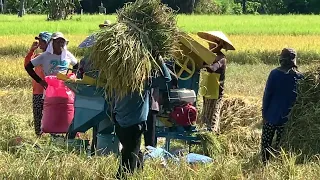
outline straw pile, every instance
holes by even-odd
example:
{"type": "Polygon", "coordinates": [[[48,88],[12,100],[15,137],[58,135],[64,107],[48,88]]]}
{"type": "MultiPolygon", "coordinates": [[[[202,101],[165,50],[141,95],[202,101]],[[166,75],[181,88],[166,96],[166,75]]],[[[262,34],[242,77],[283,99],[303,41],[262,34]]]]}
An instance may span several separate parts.
{"type": "Polygon", "coordinates": [[[151,70],[160,71],[159,62],[156,57],[159,55],[170,58],[174,57],[179,48],[178,40],[180,33],[176,25],[176,16],[173,10],[166,6],[161,4],[159,0],[151,0],[147,1],[141,0],[137,0],[136,2],[127,4],[117,12],[118,18],[118,22],[105,29],[98,31],[95,35],[96,41],[91,50],[91,60],[93,64],[100,72],[99,77],[99,81],[104,83],[105,90],[110,96],[114,91],[121,98],[132,92],[138,92],[141,94],[144,89],[146,81],[151,76],[151,70]]]}
{"type": "Polygon", "coordinates": [[[222,133],[241,127],[252,127],[256,125],[257,124],[261,123],[261,103],[259,100],[255,99],[251,100],[247,97],[227,97],[227,95],[224,99],[223,105],[221,109],[221,125],[220,123],[222,133]]]}
{"type": "Polygon", "coordinates": [[[283,139],[282,145],[286,150],[294,152],[298,154],[302,154],[301,158],[310,157],[314,155],[320,154],[320,83],[319,75],[320,73],[320,67],[313,67],[312,69],[305,73],[303,79],[299,81],[298,88],[298,94],[296,102],[290,113],[288,123],[287,123],[283,139]]]}

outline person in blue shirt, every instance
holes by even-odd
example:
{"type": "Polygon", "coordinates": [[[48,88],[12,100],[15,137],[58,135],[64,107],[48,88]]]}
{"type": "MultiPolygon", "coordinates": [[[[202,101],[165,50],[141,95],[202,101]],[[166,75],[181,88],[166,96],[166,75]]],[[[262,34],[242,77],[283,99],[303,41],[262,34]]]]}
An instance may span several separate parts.
{"type": "Polygon", "coordinates": [[[299,73],[297,69],[296,60],[297,54],[295,50],[291,48],[284,48],[280,55],[280,67],[275,69],[270,72],[266,85],[263,98],[262,112],[263,122],[262,134],[261,143],[261,150],[262,160],[264,164],[268,161],[272,152],[276,152],[276,150],[279,150],[281,137],[283,133],[285,123],[288,121],[288,115],[291,109],[295,102],[297,94],[296,90],[297,88],[297,81],[303,77],[301,73],[299,73]],[[275,145],[276,146],[272,147],[272,141],[275,134],[276,134],[276,140],[275,145]]]}
{"type": "Polygon", "coordinates": [[[141,97],[138,91],[128,95],[120,100],[117,100],[117,96],[115,93],[114,100],[114,105],[113,114],[115,122],[115,131],[118,138],[122,145],[121,156],[121,161],[117,175],[117,178],[123,178],[124,172],[133,173],[137,167],[142,167],[143,159],[141,151],[140,152],[141,137],[143,133],[147,127],[146,123],[150,108],[150,92],[152,87],[157,87],[162,83],[166,82],[167,83],[171,81],[171,77],[167,68],[162,59],[160,55],[156,55],[158,63],[161,67],[162,72],[162,76],[154,77],[146,83],[146,87],[141,97]],[[162,82],[161,78],[164,79],[166,80],[162,82]]]}

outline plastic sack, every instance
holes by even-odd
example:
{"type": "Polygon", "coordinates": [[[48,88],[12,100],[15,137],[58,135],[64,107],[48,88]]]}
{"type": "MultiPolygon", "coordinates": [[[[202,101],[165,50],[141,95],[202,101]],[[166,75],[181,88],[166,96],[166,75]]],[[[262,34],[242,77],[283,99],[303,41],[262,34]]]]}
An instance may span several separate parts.
{"type": "Polygon", "coordinates": [[[199,88],[200,86],[199,93],[202,97],[203,96],[208,99],[218,99],[219,95],[219,91],[220,83],[219,78],[220,80],[220,74],[216,73],[210,73],[205,70],[201,70],[200,75],[200,83],[199,88]]]}
{"type": "Polygon", "coordinates": [[[179,161],[179,159],[175,157],[170,153],[162,148],[156,148],[151,146],[147,146],[146,149],[147,149],[147,153],[144,156],[144,160],[151,159],[155,159],[159,158],[164,161],[165,160],[169,160],[169,159],[173,160],[177,162],[179,161]]]}
{"type": "Polygon", "coordinates": [[[65,86],[63,81],[56,78],[56,76],[46,76],[45,79],[48,85],[47,90],[46,88],[43,109],[43,115],[41,123],[41,128],[44,133],[67,133],[74,116],[74,94],[69,88],[65,86]]]}
{"type": "Polygon", "coordinates": [[[45,91],[45,96],[44,100],[46,103],[53,104],[73,104],[74,102],[74,94],[66,85],[65,87],[64,81],[57,79],[57,77],[55,76],[46,76],[45,79],[48,85],[47,89],[45,91]]]}
{"type": "Polygon", "coordinates": [[[196,163],[209,163],[213,162],[213,159],[207,156],[202,155],[193,153],[189,153],[186,157],[187,162],[191,164],[196,163]]]}
{"type": "Polygon", "coordinates": [[[42,120],[41,127],[42,132],[47,133],[67,133],[68,129],[72,122],[74,115],[74,105],[72,104],[52,104],[44,103],[42,120]]]}

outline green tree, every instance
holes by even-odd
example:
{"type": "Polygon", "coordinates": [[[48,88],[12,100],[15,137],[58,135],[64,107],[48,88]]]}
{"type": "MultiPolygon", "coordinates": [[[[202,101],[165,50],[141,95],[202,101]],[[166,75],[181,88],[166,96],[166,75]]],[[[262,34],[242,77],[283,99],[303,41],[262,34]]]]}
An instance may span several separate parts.
{"type": "Polygon", "coordinates": [[[73,0],[48,0],[47,3],[47,19],[50,20],[63,20],[67,19],[70,14],[73,14],[75,6],[75,1],[73,0]]]}

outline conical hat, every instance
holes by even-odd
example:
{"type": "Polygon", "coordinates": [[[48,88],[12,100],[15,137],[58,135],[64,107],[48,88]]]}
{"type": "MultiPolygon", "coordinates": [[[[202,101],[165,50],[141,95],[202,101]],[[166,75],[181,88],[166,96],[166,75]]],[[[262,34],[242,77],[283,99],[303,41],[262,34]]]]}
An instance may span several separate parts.
{"type": "Polygon", "coordinates": [[[210,42],[214,42],[214,40],[220,40],[224,41],[224,43],[223,48],[227,50],[235,50],[235,49],[232,43],[231,42],[223,32],[219,31],[211,31],[209,32],[198,32],[197,35],[201,38],[206,40],[210,42]]]}

